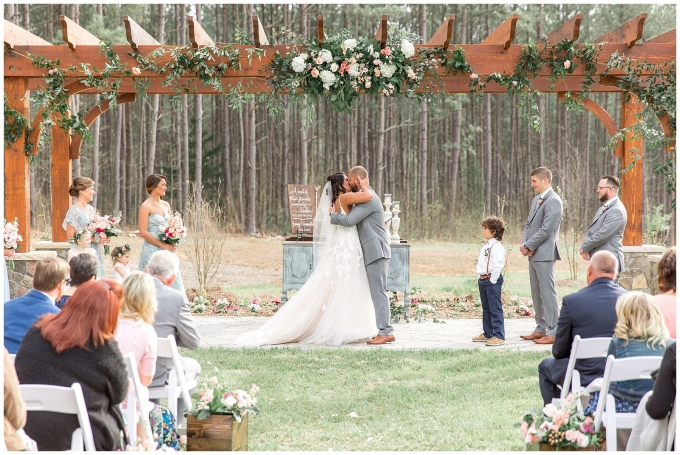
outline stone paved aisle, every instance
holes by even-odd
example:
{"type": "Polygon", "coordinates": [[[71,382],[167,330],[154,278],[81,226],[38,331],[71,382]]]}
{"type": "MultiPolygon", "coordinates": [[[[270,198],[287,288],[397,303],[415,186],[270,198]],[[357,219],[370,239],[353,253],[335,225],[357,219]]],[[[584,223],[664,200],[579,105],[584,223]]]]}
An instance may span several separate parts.
{"type": "MultiPolygon", "coordinates": [[[[342,346],[342,348],[371,349],[467,349],[473,348],[530,351],[550,351],[552,345],[539,345],[533,342],[522,340],[518,335],[531,333],[535,326],[534,319],[510,319],[505,321],[506,344],[499,347],[488,347],[481,343],[472,342],[471,338],[481,332],[482,321],[478,319],[447,320],[443,323],[423,322],[419,323],[412,320],[408,324],[402,321],[392,325],[395,331],[396,341],[382,346],[368,346],[365,342],[342,346]]],[[[236,336],[244,332],[254,330],[262,325],[269,318],[257,317],[200,316],[195,318],[201,337],[201,347],[239,348],[233,344],[236,336]]],[[[305,349],[326,348],[321,346],[290,343],[283,346],[305,349]]]]}

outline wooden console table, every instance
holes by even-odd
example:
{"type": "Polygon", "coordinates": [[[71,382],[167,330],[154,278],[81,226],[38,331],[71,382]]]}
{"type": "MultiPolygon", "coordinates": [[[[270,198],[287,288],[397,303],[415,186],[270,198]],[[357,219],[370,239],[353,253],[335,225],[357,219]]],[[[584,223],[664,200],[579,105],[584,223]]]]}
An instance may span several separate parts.
{"type": "MultiPolygon", "coordinates": [[[[283,244],[283,281],[281,303],[285,304],[288,299],[287,291],[300,289],[311,275],[313,271],[313,242],[308,240],[302,241],[287,239],[283,244]]],[[[387,291],[404,291],[404,307],[403,316],[407,322],[410,317],[410,244],[403,239],[400,244],[391,244],[392,256],[389,262],[387,281],[387,291]]]]}

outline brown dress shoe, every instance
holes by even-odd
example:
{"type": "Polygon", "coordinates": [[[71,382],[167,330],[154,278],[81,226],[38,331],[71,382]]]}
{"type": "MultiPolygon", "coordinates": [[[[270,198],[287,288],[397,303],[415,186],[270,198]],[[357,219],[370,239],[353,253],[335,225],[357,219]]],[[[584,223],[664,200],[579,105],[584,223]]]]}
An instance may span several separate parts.
{"type": "Polygon", "coordinates": [[[521,338],[529,341],[539,339],[545,337],[546,335],[541,333],[535,332],[533,332],[529,335],[520,335],[521,338]]]}
{"type": "Polygon", "coordinates": [[[395,340],[395,336],[393,335],[379,335],[368,341],[367,340],[367,344],[372,345],[378,345],[396,341],[395,340]]]}
{"type": "Polygon", "coordinates": [[[555,339],[554,336],[545,336],[539,339],[535,339],[534,342],[538,344],[553,344],[555,339]]]}

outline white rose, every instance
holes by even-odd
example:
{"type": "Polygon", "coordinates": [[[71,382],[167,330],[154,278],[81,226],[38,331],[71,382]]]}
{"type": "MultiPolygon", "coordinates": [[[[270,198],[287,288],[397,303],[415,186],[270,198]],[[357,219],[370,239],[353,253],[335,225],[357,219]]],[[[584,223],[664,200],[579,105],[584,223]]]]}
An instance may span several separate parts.
{"type": "Polygon", "coordinates": [[[221,400],[224,405],[229,408],[230,408],[235,404],[236,404],[238,400],[232,395],[228,395],[227,398],[225,398],[221,400]]]}
{"type": "Polygon", "coordinates": [[[397,69],[396,65],[388,64],[381,64],[380,67],[380,71],[383,76],[387,78],[389,78],[393,76],[397,69]]]}
{"type": "Polygon", "coordinates": [[[324,49],[319,52],[319,56],[324,62],[329,63],[333,61],[333,57],[330,51],[324,49]]]}
{"type": "Polygon", "coordinates": [[[348,39],[344,41],[342,47],[349,50],[353,49],[356,47],[357,43],[356,39],[348,39]]]}
{"type": "Polygon", "coordinates": [[[339,68],[339,67],[340,66],[335,63],[334,62],[331,66],[331,70],[332,72],[336,72],[339,68]]]}
{"type": "Polygon", "coordinates": [[[309,57],[310,56],[306,53],[302,53],[298,56],[304,61],[306,61],[309,57]]]}
{"type": "Polygon", "coordinates": [[[381,54],[378,52],[374,52],[373,55],[374,58],[379,59],[381,54]]]}
{"type": "Polygon", "coordinates": [[[348,73],[351,77],[355,77],[359,76],[359,65],[355,63],[353,64],[351,64],[348,70],[348,73]]]}
{"type": "Polygon", "coordinates": [[[368,81],[365,83],[365,87],[368,88],[372,87],[371,86],[371,82],[369,81],[368,81]]]}
{"type": "Polygon", "coordinates": [[[543,413],[547,416],[551,418],[557,409],[555,405],[551,403],[548,403],[543,409],[543,413]]]}
{"type": "Polygon", "coordinates": [[[324,70],[320,72],[320,77],[323,83],[324,89],[329,90],[332,85],[336,82],[336,77],[332,72],[327,70],[324,70]]]}
{"type": "Polygon", "coordinates": [[[409,58],[413,56],[415,54],[415,50],[414,45],[404,38],[401,42],[401,50],[405,57],[405,58],[409,58]]]}
{"type": "Polygon", "coordinates": [[[299,56],[292,59],[292,67],[295,72],[299,73],[304,71],[306,67],[306,64],[304,60],[301,56],[299,56]]]}

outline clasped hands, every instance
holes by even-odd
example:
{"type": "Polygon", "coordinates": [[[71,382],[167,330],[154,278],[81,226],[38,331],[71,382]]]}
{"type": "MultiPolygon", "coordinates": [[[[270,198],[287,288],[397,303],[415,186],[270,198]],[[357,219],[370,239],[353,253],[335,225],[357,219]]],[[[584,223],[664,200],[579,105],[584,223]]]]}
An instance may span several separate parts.
{"type": "Polygon", "coordinates": [[[534,255],[535,252],[530,250],[526,248],[524,244],[523,243],[520,247],[520,251],[522,255],[526,257],[530,257],[534,255]]]}
{"type": "Polygon", "coordinates": [[[581,248],[579,248],[579,252],[581,256],[584,260],[589,261],[591,257],[591,254],[587,252],[583,252],[585,251],[581,248]]]}

